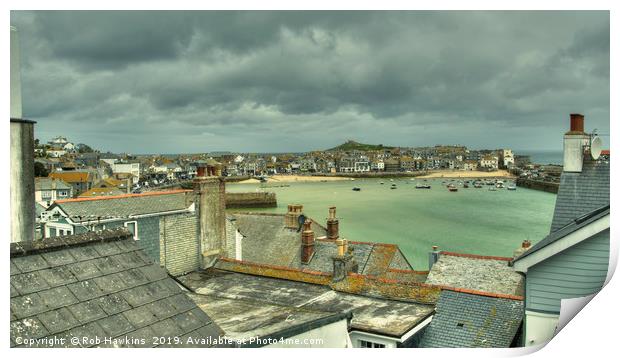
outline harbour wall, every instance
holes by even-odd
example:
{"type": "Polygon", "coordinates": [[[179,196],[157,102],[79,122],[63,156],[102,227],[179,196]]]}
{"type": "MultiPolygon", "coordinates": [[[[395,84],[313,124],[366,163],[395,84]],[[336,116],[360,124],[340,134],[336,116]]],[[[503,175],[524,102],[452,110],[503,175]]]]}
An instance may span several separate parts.
{"type": "Polygon", "coordinates": [[[226,208],[264,208],[277,207],[277,203],[276,194],[272,192],[256,192],[238,193],[234,193],[226,192],[226,208]]]}
{"type": "Polygon", "coordinates": [[[516,182],[517,186],[535,190],[538,190],[552,193],[557,194],[559,187],[559,183],[544,181],[535,180],[522,178],[518,178],[516,182]]]}

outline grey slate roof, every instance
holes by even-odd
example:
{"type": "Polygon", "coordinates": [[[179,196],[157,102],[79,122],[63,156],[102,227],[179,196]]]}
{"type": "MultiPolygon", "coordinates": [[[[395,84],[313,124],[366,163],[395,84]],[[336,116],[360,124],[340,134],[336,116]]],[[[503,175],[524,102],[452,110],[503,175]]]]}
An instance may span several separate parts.
{"type": "MultiPolygon", "coordinates": [[[[284,227],[284,215],[277,214],[243,213],[230,214],[227,226],[227,236],[229,242],[234,242],[234,235],[233,231],[236,227],[243,236],[242,255],[243,261],[272,265],[306,269],[323,272],[333,272],[333,266],[332,257],[337,254],[337,247],[336,242],[315,240],[314,254],[309,264],[301,264],[301,233],[284,227]]],[[[388,268],[394,264],[395,268],[406,269],[412,269],[395,245],[378,244],[370,242],[349,242],[349,247],[353,248],[354,257],[359,266],[359,273],[373,275],[383,275],[388,268]]],[[[312,227],[316,239],[327,235],[326,229],[313,220],[312,227]]],[[[229,255],[234,256],[231,248],[229,248],[229,255]]]]}
{"type": "MultiPolygon", "coordinates": [[[[219,327],[201,310],[192,301],[159,265],[153,263],[125,229],[118,229],[31,242],[12,243],[10,265],[10,346],[20,346],[21,340],[49,337],[65,338],[78,337],[101,338],[100,342],[80,342],[80,347],[101,346],[133,346],[154,347],[153,336],[180,337],[183,342],[187,336],[218,338],[222,333],[219,327]],[[128,337],[135,340],[123,342],[103,341],[106,336],[110,339],[128,337]]],[[[65,346],[74,347],[69,341],[65,341],[65,346]]]]}
{"type": "Polygon", "coordinates": [[[572,173],[562,172],[551,228],[551,232],[558,230],[571,222],[576,218],[588,213],[603,206],[610,204],[610,167],[608,159],[602,158],[596,161],[585,155],[581,173],[572,173]]]}
{"type": "Polygon", "coordinates": [[[449,254],[441,253],[438,261],[432,267],[425,282],[428,284],[432,284],[473,290],[499,294],[518,295],[523,295],[523,276],[516,272],[508,265],[508,261],[455,256],[449,254]]]}
{"type": "Polygon", "coordinates": [[[420,347],[427,348],[447,347],[490,348],[510,347],[519,329],[524,313],[523,301],[475,295],[466,293],[442,290],[433,319],[425,331],[420,343],[420,347]]]}
{"type": "Polygon", "coordinates": [[[228,334],[241,335],[255,333],[261,329],[260,325],[267,323],[274,328],[278,327],[279,321],[286,317],[282,312],[289,312],[295,315],[297,321],[309,320],[321,317],[318,313],[327,314],[352,312],[351,329],[396,337],[400,337],[423,321],[433,313],[433,305],[375,298],[333,291],[329,287],[301,282],[235,273],[214,269],[192,273],[178,278],[199,296],[207,296],[211,299],[203,305],[200,300],[196,301],[228,334]],[[230,300],[239,300],[244,304],[234,305],[230,300]],[[226,310],[226,315],[220,316],[217,310],[226,310]],[[262,312],[263,316],[257,316],[256,312],[262,312]],[[272,309],[279,306],[279,310],[272,309]]]}
{"type": "Polygon", "coordinates": [[[557,241],[605,216],[609,215],[611,206],[607,205],[600,208],[598,208],[580,217],[576,218],[566,225],[554,231],[528,250],[513,260],[517,261],[557,241]]]}
{"type": "Polygon", "coordinates": [[[49,210],[57,206],[61,208],[73,221],[87,221],[99,218],[126,218],[133,215],[140,215],[187,209],[191,205],[189,201],[188,193],[180,191],[172,191],[169,193],[161,194],[157,193],[133,194],[124,196],[120,198],[109,198],[103,197],[83,199],[64,200],[58,201],[51,205],[49,210]]]}
{"type": "Polygon", "coordinates": [[[35,191],[44,190],[70,190],[72,187],[61,179],[55,179],[47,177],[39,177],[35,179],[35,191]]]}
{"type": "MultiPolygon", "coordinates": [[[[242,254],[243,260],[258,263],[284,266],[288,266],[293,262],[294,258],[299,256],[300,246],[301,242],[299,233],[295,230],[288,229],[284,227],[284,215],[275,215],[245,214],[237,213],[229,216],[234,219],[234,225],[244,237],[242,249],[242,254]]],[[[312,226],[316,237],[327,235],[325,230],[314,222],[312,226]]]]}

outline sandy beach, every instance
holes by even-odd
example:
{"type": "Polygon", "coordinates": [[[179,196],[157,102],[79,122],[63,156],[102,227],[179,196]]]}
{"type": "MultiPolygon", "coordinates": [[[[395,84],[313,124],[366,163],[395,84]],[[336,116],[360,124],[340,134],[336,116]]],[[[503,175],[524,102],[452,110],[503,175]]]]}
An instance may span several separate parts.
{"type": "Polygon", "coordinates": [[[443,170],[441,171],[434,171],[426,175],[417,177],[415,178],[499,178],[497,177],[506,178],[514,178],[516,177],[505,170],[499,170],[490,172],[482,171],[472,171],[450,170],[443,170]]]}
{"type": "MultiPolygon", "coordinates": [[[[350,180],[350,178],[343,177],[329,176],[314,176],[292,175],[274,175],[267,178],[267,183],[279,183],[302,182],[320,182],[333,181],[350,180]]],[[[260,180],[253,178],[237,182],[241,184],[256,183],[260,183],[260,180]]]]}

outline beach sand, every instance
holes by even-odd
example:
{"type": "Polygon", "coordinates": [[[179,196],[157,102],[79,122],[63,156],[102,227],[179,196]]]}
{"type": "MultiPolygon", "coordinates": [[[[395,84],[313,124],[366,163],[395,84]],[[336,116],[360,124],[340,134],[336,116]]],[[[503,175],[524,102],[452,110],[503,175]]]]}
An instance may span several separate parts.
{"type": "MultiPolygon", "coordinates": [[[[301,182],[310,182],[333,181],[350,180],[350,178],[343,177],[329,176],[314,176],[292,175],[274,175],[267,178],[267,183],[278,183],[301,182]]],[[[245,180],[237,182],[241,184],[256,183],[260,183],[260,180],[252,178],[245,180]]]]}
{"type": "Polygon", "coordinates": [[[423,176],[415,177],[418,178],[500,178],[514,178],[516,177],[505,170],[499,170],[490,172],[482,171],[472,171],[450,170],[443,170],[441,171],[435,171],[423,176]]]}

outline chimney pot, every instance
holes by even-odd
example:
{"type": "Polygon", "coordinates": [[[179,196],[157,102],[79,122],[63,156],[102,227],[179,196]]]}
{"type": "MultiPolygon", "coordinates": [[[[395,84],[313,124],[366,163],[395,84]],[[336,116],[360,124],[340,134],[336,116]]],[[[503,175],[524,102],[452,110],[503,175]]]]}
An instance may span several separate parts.
{"type": "Polygon", "coordinates": [[[576,113],[572,113],[574,114],[570,114],[570,132],[583,133],[584,131],[584,115],[576,113]]]}
{"type": "Polygon", "coordinates": [[[310,219],[306,219],[304,223],[304,227],[301,236],[301,262],[304,264],[308,264],[312,258],[314,251],[314,233],[312,230],[311,225],[312,221],[310,219]]]}
{"type": "Polygon", "coordinates": [[[330,207],[329,210],[329,217],[327,221],[327,238],[333,240],[334,240],[338,239],[339,235],[339,222],[337,218],[336,220],[336,207],[330,207]]]}

